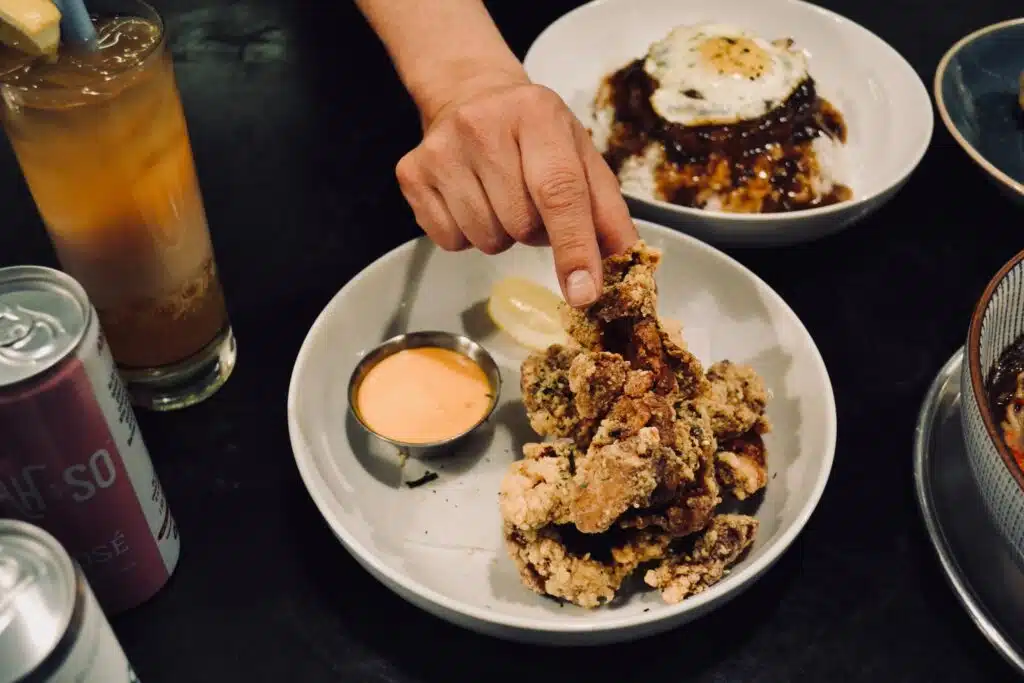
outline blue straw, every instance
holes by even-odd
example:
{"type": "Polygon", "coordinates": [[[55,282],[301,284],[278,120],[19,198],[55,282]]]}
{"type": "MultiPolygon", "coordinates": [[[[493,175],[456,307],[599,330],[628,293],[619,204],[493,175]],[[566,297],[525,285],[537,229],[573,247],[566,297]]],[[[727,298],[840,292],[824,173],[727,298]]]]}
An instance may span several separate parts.
{"type": "Polygon", "coordinates": [[[53,0],[61,13],[61,27],[62,35],[71,42],[85,46],[91,49],[96,49],[98,39],[96,31],[83,0],[53,0]]]}

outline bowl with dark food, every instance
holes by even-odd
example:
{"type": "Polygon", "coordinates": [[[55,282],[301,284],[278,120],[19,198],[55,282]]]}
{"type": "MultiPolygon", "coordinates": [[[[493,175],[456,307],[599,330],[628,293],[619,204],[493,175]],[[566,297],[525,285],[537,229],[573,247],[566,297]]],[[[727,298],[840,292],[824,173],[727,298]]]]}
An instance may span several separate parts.
{"type": "Polygon", "coordinates": [[[1018,18],[983,27],[961,39],[944,55],[937,69],[934,82],[934,92],[938,110],[948,131],[970,158],[994,180],[1007,196],[1024,204],[1024,18],[1018,18]]]}
{"type": "Polygon", "coordinates": [[[1024,250],[1007,263],[988,284],[972,316],[967,341],[967,362],[963,364],[962,386],[969,388],[963,392],[961,413],[966,449],[972,472],[993,522],[1011,548],[1020,566],[1024,569],[1024,250]]]}
{"type": "Polygon", "coordinates": [[[596,146],[616,174],[632,212],[719,244],[775,245],[802,242],[835,233],[876,210],[897,192],[923,157],[933,131],[933,113],[927,90],[913,69],[893,48],[864,28],[828,10],[796,0],[695,0],[683,3],[672,0],[596,0],[559,18],[536,39],[524,61],[531,79],[558,92],[589,131],[596,146]]]}

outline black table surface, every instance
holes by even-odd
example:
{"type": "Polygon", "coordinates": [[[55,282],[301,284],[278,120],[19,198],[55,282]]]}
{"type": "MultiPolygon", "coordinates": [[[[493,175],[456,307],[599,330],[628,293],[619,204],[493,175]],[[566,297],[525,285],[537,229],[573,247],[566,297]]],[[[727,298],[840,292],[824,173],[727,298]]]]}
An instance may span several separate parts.
{"type": "MultiPolygon", "coordinates": [[[[410,606],[363,571],[334,538],[300,482],[289,447],[285,395],[294,358],[314,317],[343,284],[382,253],[419,234],[394,181],[393,164],[419,140],[418,119],[378,42],[349,2],[157,0],[168,22],[203,190],[239,345],[239,365],[225,388],[206,403],[175,414],[140,414],[141,425],[181,531],[184,553],[174,578],[154,600],[112,620],[126,650],[144,682],[376,681],[394,683],[481,681],[500,671],[547,680],[762,681],[968,682],[1009,680],[1013,674],[973,626],[942,577],[913,497],[911,439],[919,403],[934,373],[964,340],[972,307],[990,276],[1022,246],[1021,213],[972,164],[937,120],[931,149],[905,188],[875,216],[837,236],[796,248],[731,251],[779,292],[806,324],[825,358],[838,398],[839,438],[834,469],[822,502],[801,537],[762,580],[730,604],[693,624],[642,642],[597,650],[556,650],[503,643],[461,630],[410,606]]],[[[963,34],[1021,11],[1014,0],[939,3],[932,0],[827,0],[826,5],[874,31],[904,55],[929,87],[940,56],[963,34]]],[[[0,167],[0,197],[5,215],[0,234],[0,265],[56,262],[15,161],[6,148],[0,167]]],[[[490,2],[499,26],[520,56],[544,27],[575,4],[569,0],[490,2]]]]}

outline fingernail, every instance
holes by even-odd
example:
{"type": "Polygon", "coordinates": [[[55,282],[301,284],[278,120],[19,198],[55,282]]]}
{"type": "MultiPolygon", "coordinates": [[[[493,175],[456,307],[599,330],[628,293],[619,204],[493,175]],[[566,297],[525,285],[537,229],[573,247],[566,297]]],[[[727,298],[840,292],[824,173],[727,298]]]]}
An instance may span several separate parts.
{"type": "Polygon", "coordinates": [[[588,271],[584,270],[576,270],[569,275],[566,280],[566,295],[567,301],[571,306],[576,307],[584,306],[592,303],[597,299],[598,295],[596,284],[594,279],[588,271]]]}

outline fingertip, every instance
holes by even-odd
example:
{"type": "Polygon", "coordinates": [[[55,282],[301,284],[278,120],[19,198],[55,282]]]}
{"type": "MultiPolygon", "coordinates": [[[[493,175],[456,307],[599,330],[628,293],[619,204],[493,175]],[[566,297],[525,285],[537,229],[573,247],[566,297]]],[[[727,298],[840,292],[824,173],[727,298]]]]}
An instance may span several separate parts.
{"type": "Polygon", "coordinates": [[[600,288],[600,273],[595,278],[595,274],[586,269],[578,269],[571,272],[565,279],[563,286],[564,293],[567,303],[574,308],[584,307],[594,303],[598,299],[600,288]]]}

